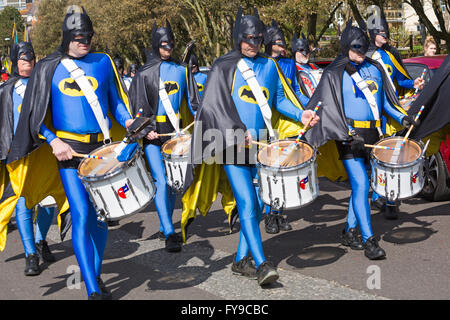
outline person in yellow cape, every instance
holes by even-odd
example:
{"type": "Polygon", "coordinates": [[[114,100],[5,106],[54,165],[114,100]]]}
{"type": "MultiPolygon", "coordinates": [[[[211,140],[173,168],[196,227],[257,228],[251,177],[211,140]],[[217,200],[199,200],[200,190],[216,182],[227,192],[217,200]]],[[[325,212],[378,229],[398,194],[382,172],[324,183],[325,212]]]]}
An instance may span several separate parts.
{"type": "Polygon", "coordinates": [[[277,270],[266,259],[264,255],[259,225],[262,214],[263,204],[253,183],[257,176],[255,157],[251,155],[252,150],[250,146],[252,140],[261,140],[267,137],[267,126],[272,127],[267,121],[271,120],[280,133],[279,138],[283,138],[297,135],[301,124],[305,124],[313,117],[311,125],[315,125],[319,119],[312,110],[303,111],[295,94],[275,60],[259,52],[262,45],[265,28],[255,8],[255,14],[243,16],[241,7],[236,18],[234,30],[234,50],[217,59],[214,63],[208,77],[200,108],[197,112],[192,139],[191,158],[193,165],[216,163],[222,165],[235,199],[241,227],[239,244],[233,260],[232,271],[237,274],[258,280],[258,284],[262,286],[276,281],[279,277],[277,270]],[[250,78],[257,81],[259,88],[267,101],[266,106],[258,106],[256,95],[248,82],[250,78]],[[270,112],[271,117],[262,117],[270,112]]]}
{"type": "Polygon", "coordinates": [[[8,159],[8,163],[20,159],[42,143],[39,135],[43,136],[56,158],[60,177],[69,204],[72,224],[72,244],[86,288],[88,298],[93,300],[112,299],[111,294],[101,279],[101,270],[104,251],[106,244],[108,231],[107,224],[98,220],[96,211],[77,173],[77,168],[81,160],[72,156],[74,152],[88,154],[100,147],[111,142],[113,134],[117,140],[121,138],[112,126],[111,119],[115,119],[123,128],[130,126],[133,122],[126,95],[122,89],[113,61],[108,55],[101,53],[91,53],[91,42],[94,32],[91,21],[85,10],[73,5],[67,11],[62,27],[63,33],[61,46],[54,53],[39,61],[29,81],[22,109],[23,114],[17,127],[24,133],[22,141],[13,142],[8,159]],[[92,91],[85,92],[81,90],[76,80],[81,79],[89,82],[94,92],[89,101],[86,96],[92,91]],[[100,109],[105,121],[97,121],[94,110],[98,113],[100,109]]]}
{"type": "Polygon", "coordinates": [[[15,209],[16,222],[25,251],[25,266],[24,275],[29,276],[35,276],[41,273],[39,261],[54,262],[55,258],[51,252],[45,239],[54,215],[54,209],[40,206],[37,208],[36,227],[36,233],[33,227],[33,213],[31,208],[52,192],[58,200],[59,207],[65,212],[69,207],[57,172],[56,163],[48,147],[37,150],[29,156],[9,164],[6,161],[13,139],[21,140],[21,132],[16,130],[21,114],[22,104],[28,81],[35,64],[35,55],[31,42],[23,42],[12,45],[11,58],[13,66],[13,76],[5,84],[0,87],[0,100],[2,104],[2,111],[0,115],[2,138],[0,142],[1,176],[2,185],[0,189],[0,252],[5,249],[8,224],[15,209]]]}

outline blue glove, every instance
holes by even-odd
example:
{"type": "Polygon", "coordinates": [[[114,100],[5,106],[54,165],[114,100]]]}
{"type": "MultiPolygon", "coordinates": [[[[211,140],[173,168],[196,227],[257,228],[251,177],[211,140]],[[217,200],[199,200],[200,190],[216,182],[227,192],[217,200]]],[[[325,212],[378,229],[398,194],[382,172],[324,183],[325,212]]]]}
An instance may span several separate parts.
{"type": "Polygon", "coordinates": [[[127,144],[127,145],[117,157],[117,159],[121,162],[126,162],[133,158],[134,155],[140,146],[139,143],[136,142],[134,143],[127,144]]]}

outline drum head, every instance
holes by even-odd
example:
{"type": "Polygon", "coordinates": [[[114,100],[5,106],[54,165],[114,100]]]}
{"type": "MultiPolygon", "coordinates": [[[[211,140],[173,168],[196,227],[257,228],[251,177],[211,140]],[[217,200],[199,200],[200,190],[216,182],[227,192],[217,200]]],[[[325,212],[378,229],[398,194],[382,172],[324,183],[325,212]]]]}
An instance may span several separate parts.
{"type": "Polygon", "coordinates": [[[173,138],[169,140],[163,144],[161,150],[165,155],[176,156],[182,156],[186,155],[190,152],[191,142],[191,135],[181,135],[183,136],[173,138]]]}
{"type": "Polygon", "coordinates": [[[293,149],[292,155],[290,151],[286,152],[278,149],[280,148],[282,149],[291,147],[295,142],[294,140],[282,140],[273,143],[268,146],[262,148],[258,153],[258,162],[263,165],[271,167],[279,167],[288,156],[289,158],[287,167],[294,167],[302,164],[310,160],[314,155],[314,149],[308,144],[306,142],[300,141],[297,149],[293,149]],[[278,148],[274,148],[274,146],[278,148]]]}
{"type": "MultiPolygon", "coordinates": [[[[422,152],[422,148],[419,143],[413,140],[408,139],[405,143],[401,149],[398,157],[396,162],[392,162],[392,158],[394,150],[373,149],[372,152],[373,157],[385,163],[397,165],[402,165],[414,162],[420,158],[422,152]]],[[[380,141],[375,145],[379,146],[392,147],[396,147],[400,144],[404,137],[390,137],[392,138],[387,138],[380,141]]]]}
{"type": "Polygon", "coordinates": [[[89,158],[84,159],[80,164],[78,168],[78,172],[80,176],[87,177],[100,177],[112,174],[120,170],[127,165],[128,162],[121,162],[117,160],[117,156],[113,150],[121,143],[119,142],[116,142],[103,146],[97,149],[89,154],[92,155],[108,158],[104,160],[89,158]]]}

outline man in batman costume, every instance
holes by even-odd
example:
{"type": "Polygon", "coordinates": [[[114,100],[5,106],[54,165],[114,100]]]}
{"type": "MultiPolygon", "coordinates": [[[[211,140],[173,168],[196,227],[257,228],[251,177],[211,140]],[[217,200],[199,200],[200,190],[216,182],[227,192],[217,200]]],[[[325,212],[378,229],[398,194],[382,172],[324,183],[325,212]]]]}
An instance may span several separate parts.
{"type": "MultiPolygon", "coordinates": [[[[380,15],[379,20],[377,13],[368,20],[368,26],[367,26],[370,38],[370,43],[367,56],[375,60],[378,56],[382,59],[377,61],[383,63],[386,71],[387,71],[391,80],[390,83],[394,86],[397,93],[404,93],[416,88],[422,91],[425,81],[420,77],[414,80],[411,78],[404,65],[401,57],[397,49],[389,44],[389,28],[386,20],[384,16],[380,15]]],[[[373,193],[372,200],[372,206],[380,210],[384,211],[384,216],[388,219],[397,219],[398,206],[394,203],[390,202],[387,203],[375,193],[373,193]]],[[[361,27],[365,30],[365,25],[361,27]]]]}
{"type": "MultiPolygon", "coordinates": [[[[102,259],[107,239],[108,229],[106,223],[97,220],[97,213],[84,186],[77,175],[77,168],[81,160],[72,157],[72,151],[87,154],[109,142],[103,132],[83,91],[73,83],[76,78],[86,77],[93,89],[97,99],[99,107],[104,115],[110,113],[122,127],[127,127],[133,123],[126,95],[122,87],[112,59],[107,54],[90,52],[91,42],[94,32],[91,21],[85,10],[72,5],[68,10],[62,26],[63,34],[61,46],[54,53],[39,61],[29,81],[22,109],[24,116],[20,118],[18,128],[24,135],[23,140],[14,140],[7,161],[12,161],[22,158],[42,143],[40,137],[44,137],[46,141],[51,147],[58,161],[59,174],[70,205],[72,224],[72,245],[85,283],[88,296],[90,300],[111,299],[111,294],[102,281],[101,276],[102,259]],[[68,71],[64,62],[74,62],[78,71],[82,70],[84,74],[76,76],[68,71]]],[[[112,123],[108,115],[105,119],[107,128],[111,128],[112,123]]],[[[119,135],[116,139],[123,138],[119,135]]]]}
{"type": "Polygon", "coordinates": [[[161,137],[157,135],[175,132],[174,124],[172,124],[159,93],[160,81],[164,84],[166,92],[177,121],[181,120],[181,124],[185,127],[191,123],[199,104],[199,96],[196,84],[189,69],[172,58],[172,54],[175,44],[175,39],[169,22],[166,19],[166,27],[157,27],[155,21],[152,32],[152,48],[146,63],[136,74],[130,88],[130,100],[135,114],[142,108],[143,116],[151,118],[152,122],[146,131],[148,132],[144,138],[144,150],[156,187],[155,204],[160,221],[160,235],[164,236],[166,243],[166,250],[170,252],[179,252],[181,248],[181,239],[175,232],[172,219],[177,193],[167,185],[165,169],[161,152],[161,146],[171,137],[161,137]]]}
{"type": "Polygon", "coordinates": [[[201,99],[204,90],[207,78],[207,74],[204,73],[199,70],[199,67],[198,58],[194,52],[191,52],[189,58],[188,64],[191,69],[193,75],[197,86],[200,97],[201,99]]]}
{"type": "Polygon", "coordinates": [[[316,77],[311,73],[320,69],[317,65],[309,61],[311,53],[310,45],[307,39],[303,33],[301,38],[298,38],[295,32],[292,39],[292,52],[296,66],[297,72],[297,76],[302,90],[309,99],[314,92],[318,84],[316,77]]]}
{"type": "MultiPolygon", "coordinates": [[[[286,57],[286,47],[287,47],[283,31],[279,28],[278,23],[274,20],[272,20],[272,26],[267,27],[264,39],[265,53],[275,59],[292,87],[303,106],[306,106],[310,99],[301,92],[297,79],[297,74],[295,62],[293,60],[286,57]]],[[[285,231],[293,230],[287,220],[287,216],[283,215],[278,211],[271,209],[270,206],[266,206],[265,223],[265,229],[267,233],[274,234],[278,233],[280,230],[285,231]]]]}
{"type": "Polygon", "coordinates": [[[237,205],[241,228],[239,245],[232,266],[232,271],[237,274],[258,279],[258,285],[264,285],[276,281],[279,276],[275,268],[269,264],[264,255],[259,227],[263,207],[253,182],[257,177],[257,171],[249,151],[250,140],[263,138],[259,130],[267,129],[260,109],[254,98],[250,99],[250,89],[237,66],[241,59],[255,72],[256,78],[267,98],[272,111],[272,126],[280,131],[280,138],[292,136],[299,132],[300,122],[305,123],[313,116],[312,126],[319,120],[311,110],[303,112],[299,101],[275,60],[259,52],[262,44],[265,28],[256,11],[254,16],[248,15],[242,16],[242,7],[237,14],[233,35],[234,41],[234,50],[217,59],[214,63],[210,72],[194,128],[191,153],[193,164],[199,164],[213,160],[207,151],[213,145],[216,163],[222,163],[231,186],[237,205]],[[213,131],[219,134],[211,145],[204,134],[213,131]],[[256,265],[251,262],[250,253],[256,265]],[[237,162],[245,158],[245,163],[237,162]],[[241,154],[234,152],[241,149],[241,154]],[[228,139],[230,132],[233,137],[228,139]],[[289,123],[286,119],[293,119],[289,123]],[[247,147],[242,146],[247,142],[247,147]],[[243,133],[238,137],[239,132],[243,133]]]}
{"type": "Polygon", "coordinates": [[[404,110],[400,108],[397,96],[394,90],[389,86],[387,77],[379,63],[365,56],[369,45],[368,37],[362,29],[352,26],[350,19],[341,37],[341,54],[325,69],[320,82],[307,108],[313,108],[318,102],[322,100],[322,107],[318,112],[321,118],[321,122],[305,134],[306,140],[316,147],[320,147],[330,140],[335,140],[343,164],[349,178],[352,190],[349,205],[347,223],[342,236],[342,244],[356,250],[365,250],[365,255],[370,259],[379,259],[385,257],[385,252],[379,245],[373,234],[370,222],[370,210],[368,198],[369,186],[369,180],[367,172],[369,149],[365,148],[363,144],[374,144],[379,139],[378,129],[381,125],[381,121],[375,117],[365,95],[350,75],[357,72],[371,91],[378,109],[378,116],[382,111],[406,127],[415,124],[413,116],[408,116],[404,110]],[[357,233],[356,227],[359,226],[362,238],[357,233]]]}
{"type": "MultiPolygon", "coordinates": [[[[13,75],[9,80],[0,87],[0,101],[2,102],[0,126],[2,133],[2,140],[0,141],[1,159],[3,163],[6,160],[20,117],[23,98],[26,88],[27,83],[35,64],[35,54],[31,42],[21,42],[13,45],[11,55],[13,75]]],[[[26,276],[32,276],[39,275],[41,271],[39,265],[39,258],[46,262],[55,262],[55,257],[51,252],[45,239],[54,215],[54,208],[44,208],[38,205],[38,213],[36,221],[36,238],[33,229],[33,210],[26,207],[24,197],[20,197],[15,208],[16,212],[16,221],[17,225],[25,251],[25,268],[24,272],[26,276]]],[[[7,180],[6,190],[1,201],[9,198],[9,193],[14,193],[8,179],[7,180]]],[[[6,169],[2,163],[2,170],[6,169]]],[[[6,213],[7,212],[2,212],[2,216],[6,213]]]]}

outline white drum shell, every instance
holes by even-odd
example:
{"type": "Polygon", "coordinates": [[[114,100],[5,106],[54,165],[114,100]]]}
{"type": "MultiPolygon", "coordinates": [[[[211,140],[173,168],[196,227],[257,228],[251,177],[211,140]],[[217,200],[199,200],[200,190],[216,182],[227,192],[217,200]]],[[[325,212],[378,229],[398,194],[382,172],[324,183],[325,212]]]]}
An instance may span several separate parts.
{"type": "Polygon", "coordinates": [[[371,162],[372,167],[371,180],[371,186],[374,192],[385,198],[389,201],[402,200],[415,196],[422,190],[424,185],[423,162],[423,158],[421,158],[409,165],[401,167],[397,166],[393,166],[388,163],[386,163],[372,157],[371,162]]]}
{"type": "Polygon", "coordinates": [[[112,175],[99,176],[98,179],[91,177],[87,179],[80,178],[86,188],[95,207],[98,212],[104,212],[108,220],[114,221],[139,212],[154,200],[156,189],[153,180],[146,168],[142,154],[139,150],[135,157],[120,171],[112,175]]]}
{"type": "Polygon", "coordinates": [[[300,208],[314,201],[320,194],[317,172],[317,167],[315,154],[311,159],[297,166],[284,168],[279,168],[267,166],[257,162],[259,185],[259,192],[261,200],[266,204],[270,206],[275,210],[300,208]]]}
{"type": "Polygon", "coordinates": [[[189,158],[189,154],[181,156],[172,156],[168,155],[163,152],[163,158],[165,167],[166,175],[166,181],[168,185],[176,191],[180,191],[184,189],[186,180],[186,175],[188,164],[189,158]]]}

